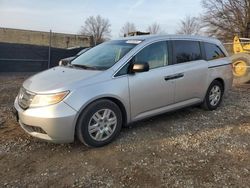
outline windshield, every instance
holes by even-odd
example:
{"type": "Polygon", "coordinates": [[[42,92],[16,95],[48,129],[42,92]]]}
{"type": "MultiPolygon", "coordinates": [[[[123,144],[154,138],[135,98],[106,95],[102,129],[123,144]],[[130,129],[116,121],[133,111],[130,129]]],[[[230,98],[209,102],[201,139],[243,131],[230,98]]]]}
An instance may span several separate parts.
{"type": "Polygon", "coordinates": [[[71,65],[80,67],[93,69],[100,70],[105,70],[111,67],[130,51],[130,50],[136,46],[139,42],[132,42],[125,40],[120,40],[118,41],[111,41],[103,43],[95,47],[90,49],[75,59],[71,62],[71,65]]]}
{"type": "Polygon", "coordinates": [[[79,52],[78,52],[76,56],[79,56],[84,53],[91,48],[86,48],[84,49],[79,52]]]}

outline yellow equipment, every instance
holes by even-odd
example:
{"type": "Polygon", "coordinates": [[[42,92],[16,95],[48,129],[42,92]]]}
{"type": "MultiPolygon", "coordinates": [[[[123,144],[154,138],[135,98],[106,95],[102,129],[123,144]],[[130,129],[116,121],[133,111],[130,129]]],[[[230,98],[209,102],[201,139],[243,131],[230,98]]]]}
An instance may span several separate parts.
{"type": "Polygon", "coordinates": [[[233,46],[233,50],[234,54],[232,57],[233,69],[233,73],[235,77],[236,82],[239,83],[245,83],[249,81],[250,81],[250,39],[248,38],[240,38],[237,36],[234,37],[233,46]]]}
{"type": "Polygon", "coordinates": [[[249,53],[250,53],[250,39],[248,38],[240,38],[237,36],[235,36],[234,39],[233,45],[233,49],[235,54],[244,52],[249,53]],[[242,44],[241,42],[242,40],[242,44]]]}

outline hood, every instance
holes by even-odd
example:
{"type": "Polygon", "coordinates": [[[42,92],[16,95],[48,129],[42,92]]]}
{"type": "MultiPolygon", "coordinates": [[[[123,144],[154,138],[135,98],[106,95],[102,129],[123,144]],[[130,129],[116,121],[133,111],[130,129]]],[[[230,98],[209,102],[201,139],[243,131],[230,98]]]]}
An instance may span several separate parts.
{"type": "Polygon", "coordinates": [[[74,83],[85,80],[98,74],[102,72],[100,71],[88,70],[71,68],[58,66],[59,67],[52,68],[50,69],[37,74],[29,78],[23,83],[23,87],[28,90],[35,93],[51,93],[69,89],[72,85],[74,83]]]}

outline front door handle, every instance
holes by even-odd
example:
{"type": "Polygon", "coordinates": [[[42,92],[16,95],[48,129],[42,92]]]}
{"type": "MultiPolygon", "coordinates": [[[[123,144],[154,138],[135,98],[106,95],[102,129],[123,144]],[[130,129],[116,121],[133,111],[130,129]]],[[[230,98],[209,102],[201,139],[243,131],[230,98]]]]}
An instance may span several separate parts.
{"type": "Polygon", "coordinates": [[[177,79],[184,77],[184,73],[177,73],[179,74],[169,75],[171,76],[166,76],[164,77],[165,81],[177,79]]]}

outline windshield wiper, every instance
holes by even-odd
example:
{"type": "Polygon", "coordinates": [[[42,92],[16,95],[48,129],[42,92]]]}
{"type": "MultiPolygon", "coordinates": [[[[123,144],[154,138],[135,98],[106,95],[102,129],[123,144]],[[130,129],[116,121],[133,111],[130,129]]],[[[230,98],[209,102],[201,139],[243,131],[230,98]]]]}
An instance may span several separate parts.
{"type": "Polygon", "coordinates": [[[75,67],[84,69],[93,70],[99,70],[95,67],[91,67],[86,65],[74,64],[69,64],[69,67],[75,67]]]}

